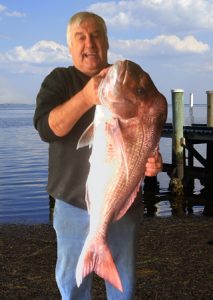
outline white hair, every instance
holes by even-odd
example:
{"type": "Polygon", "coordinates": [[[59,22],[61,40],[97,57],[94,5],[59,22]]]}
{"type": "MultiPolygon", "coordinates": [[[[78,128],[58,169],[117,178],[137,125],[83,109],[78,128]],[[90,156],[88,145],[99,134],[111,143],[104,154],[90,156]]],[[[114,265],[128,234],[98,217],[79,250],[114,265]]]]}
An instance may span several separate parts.
{"type": "Polygon", "coordinates": [[[91,18],[95,20],[100,26],[107,41],[108,41],[107,33],[107,29],[106,24],[103,18],[96,14],[91,12],[86,12],[86,11],[84,12],[79,12],[72,16],[69,21],[68,23],[67,30],[67,35],[66,33],[68,47],[70,48],[71,44],[71,35],[72,27],[74,24],[78,26],[80,26],[82,22],[84,22],[86,19],[91,18]]]}

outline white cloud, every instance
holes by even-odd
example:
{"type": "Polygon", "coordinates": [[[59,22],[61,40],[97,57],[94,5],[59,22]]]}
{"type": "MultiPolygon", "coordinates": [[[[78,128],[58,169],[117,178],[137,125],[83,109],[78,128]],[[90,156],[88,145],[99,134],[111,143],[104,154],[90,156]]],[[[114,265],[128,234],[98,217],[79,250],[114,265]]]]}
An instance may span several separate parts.
{"type": "Polygon", "coordinates": [[[67,47],[64,46],[57,43],[53,41],[50,41],[42,40],[33,45],[31,48],[25,48],[22,46],[18,46],[13,49],[14,50],[8,51],[5,55],[5,57],[10,61],[20,62],[41,63],[51,63],[56,61],[58,62],[67,60],[69,55],[68,56],[68,51],[67,47]]]}
{"type": "Polygon", "coordinates": [[[108,59],[109,63],[113,63],[112,64],[119,60],[124,60],[126,57],[123,55],[114,51],[113,52],[113,48],[111,52],[111,49],[108,53],[108,59]]]}
{"type": "Polygon", "coordinates": [[[25,17],[26,15],[27,14],[16,11],[13,11],[11,12],[6,12],[5,15],[11,17],[25,17]]]}
{"type": "Polygon", "coordinates": [[[174,49],[178,52],[180,52],[200,54],[207,52],[210,48],[209,48],[208,44],[206,44],[197,40],[195,37],[191,36],[186,36],[185,38],[181,39],[178,37],[173,35],[169,36],[167,36],[161,35],[163,36],[159,36],[156,40],[157,43],[161,43],[166,45],[164,46],[168,46],[172,49],[174,49]]]}
{"type": "MultiPolygon", "coordinates": [[[[210,50],[209,45],[197,40],[194,36],[187,36],[182,39],[174,35],[161,35],[151,39],[117,40],[110,40],[109,62],[114,62],[117,60],[127,58],[132,59],[144,57],[155,57],[160,58],[160,56],[165,56],[163,57],[182,55],[184,59],[184,55],[201,55],[206,53],[210,50]]],[[[69,65],[72,61],[67,47],[53,41],[41,40],[29,48],[25,48],[22,46],[18,46],[4,53],[0,53],[0,58],[1,68],[17,73],[42,73],[58,65],[69,65]]]]}
{"type": "Polygon", "coordinates": [[[121,27],[119,26],[124,26],[126,27],[130,25],[140,25],[141,23],[142,22],[138,22],[136,18],[132,17],[132,13],[133,9],[132,2],[136,2],[134,1],[119,1],[117,2],[113,1],[110,1],[106,2],[99,2],[92,4],[88,7],[88,10],[95,12],[99,14],[104,17],[105,20],[108,25],[116,26],[121,27]]]}
{"type": "Polygon", "coordinates": [[[58,64],[70,63],[71,59],[68,50],[65,46],[52,41],[41,40],[29,48],[25,48],[22,46],[18,46],[13,49],[8,51],[4,53],[0,53],[0,60],[2,67],[7,68],[9,67],[12,72],[22,72],[41,73],[43,69],[49,66],[54,66],[58,64]]]}
{"type": "Polygon", "coordinates": [[[159,57],[162,55],[171,55],[175,56],[178,54],[197,54],[197,55],[205,53],[209,51],[210,49],[208,45],[195,39],[195,37],[191,36],[187,36],[182,39],[177,36],[173,35],[160,35],[153,39],[149,39],[141,40],[143,39],[127,40],[115,40],[110,43],[113,51],[121,53],[125,56],[126,55],[136,56],[138,57],[151,56],[156,55],[154,56],[159,57]]]}
{"type": "Polygon", "coordinates": [[[206,0],[163,0],[137,0],[129,1],[124,0],[118,1],[98,2],[90,5],[88,9],[102,15],[106,21],[108,25],[119,27],[122,26],[133,28],[131,27],[152,28],[156,28],[165,32],[170,32],[175,29],[179,31],[189,31],[207,29],[212,30],[213,26],[213,2],[206,0]]]}
{"type": "Polygon", "coordinates": [[[1,4],[0,5],[0,13],[4,12],[7,8],[5,8],[7,7],[1,4]]]}
{"type": "Polygon", "coordinates": [[[25,13],[17,11],[11,11],[5,6],[1,4],[0,5],[0,14],[2,13],[4,15],[10,17],[19,17],[17,18],[25,17],[26,15],[25,13]]]}

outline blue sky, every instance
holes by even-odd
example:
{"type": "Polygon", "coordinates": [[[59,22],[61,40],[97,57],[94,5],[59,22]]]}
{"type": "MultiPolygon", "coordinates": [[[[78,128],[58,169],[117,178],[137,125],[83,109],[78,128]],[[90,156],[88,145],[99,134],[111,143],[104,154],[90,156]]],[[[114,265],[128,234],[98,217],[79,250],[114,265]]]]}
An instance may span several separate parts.
{"type": "Polygon", "coordinates": [[[167,98],[171,103],[171,89],[182,88],[185,93],[185,102],[188,103],[189,93],[194,93],[194,103],[206,103],[206,90],[213,90],[213,0],[148,0],[116,1],[96,1],[40,0],[32,1],[26,0],[12,1],[0,0],[0,103],[34,103],[36,95],[45,76],[54,68],[58,66],[68,66],[73,64],[66,45],[66,27],[70,16],[81,10],[87,10],[95,12],[101,15],[107,23],[110,46],[109,53],[109,62],[112,63],[119,59],[130,59],[140,64],[142,68],[148,72],[158,88],[167,98]]]}

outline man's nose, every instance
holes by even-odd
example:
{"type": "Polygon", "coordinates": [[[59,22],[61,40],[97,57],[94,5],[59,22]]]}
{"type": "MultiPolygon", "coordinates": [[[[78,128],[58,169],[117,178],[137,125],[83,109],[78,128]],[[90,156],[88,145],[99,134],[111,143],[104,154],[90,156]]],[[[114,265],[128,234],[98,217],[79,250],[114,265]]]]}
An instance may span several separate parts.
{"type": "Polygon", "coordinates": [[[88,47],[93,45],[94,43],[92,36],[88,35],[86,38],[86,46],[88,47]]]}

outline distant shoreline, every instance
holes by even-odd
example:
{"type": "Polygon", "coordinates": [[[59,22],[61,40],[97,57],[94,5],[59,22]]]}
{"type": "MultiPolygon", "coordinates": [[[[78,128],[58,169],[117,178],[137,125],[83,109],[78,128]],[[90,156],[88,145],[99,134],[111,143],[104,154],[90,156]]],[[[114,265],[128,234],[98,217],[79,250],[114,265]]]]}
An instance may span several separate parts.
{"type": "MultiPolygon", "coordinates": [[[[4,103],[0,103],[0,106],[11,106],[15,105],[20,106],[35,106],[36,104],[35,102],[29,103],[23,103],[7,102],[2,102],[4,103]]],[[[203,106],[201,107],[207,106],[207,103],[194,103],[193,106],[203,106]]],[[[184,107],[185,106],[187,107],[191,105],[188,103],[184,103],[184,107]]],[[[173,104],[168,102],[168,106],[173,106],[171,105],[173,104]]]]}

